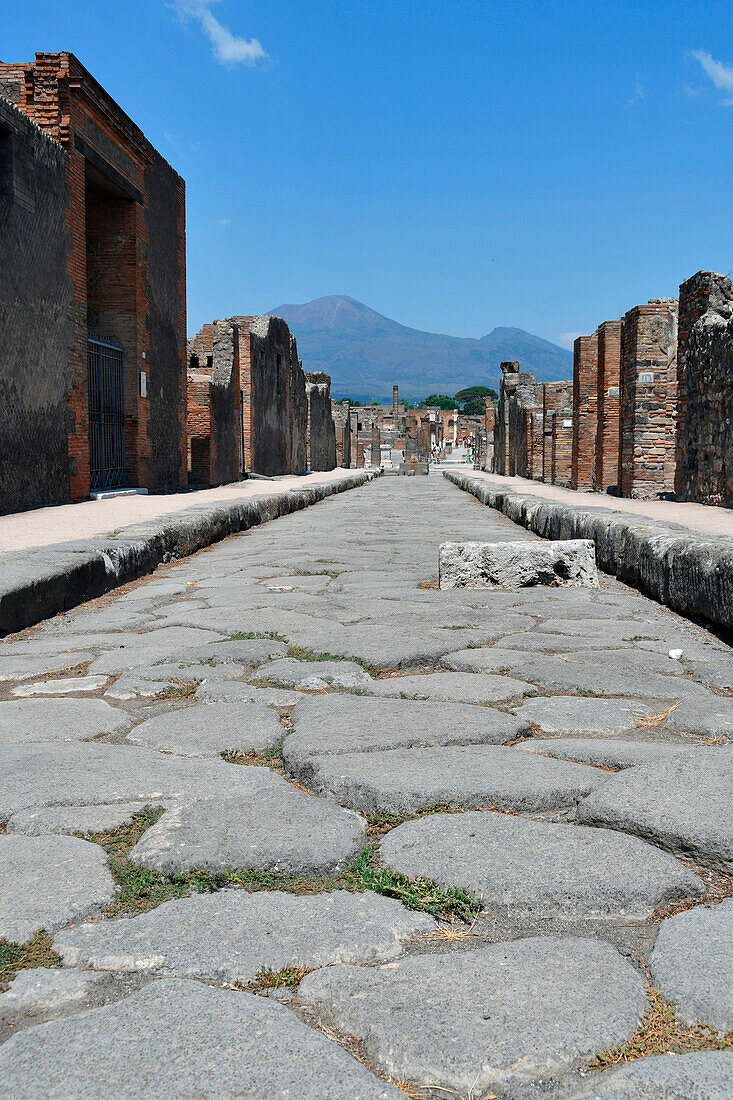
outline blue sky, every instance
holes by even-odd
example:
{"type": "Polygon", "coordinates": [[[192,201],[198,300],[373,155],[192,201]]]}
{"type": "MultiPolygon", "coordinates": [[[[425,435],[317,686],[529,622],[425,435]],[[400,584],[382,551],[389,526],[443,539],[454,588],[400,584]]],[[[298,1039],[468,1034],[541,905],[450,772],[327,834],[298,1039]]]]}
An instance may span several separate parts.
{"type": "Polygon", "coordinates": [[[66,0],[5,1],[0,29],[0,58],[30,60],[36,50],[72,50],[187,180],[189,331],[218,316],[260,312],[280,304],[343,292],[414,328],[479,337],[497,325],[518,326],[561,343],[651,296],[676,293],[680,281],[702,267],[727,272],[733,265],[731,195],[733,172],[733,4],[728,0],[606,2],[565,0],[309,0],[66,0]]]}

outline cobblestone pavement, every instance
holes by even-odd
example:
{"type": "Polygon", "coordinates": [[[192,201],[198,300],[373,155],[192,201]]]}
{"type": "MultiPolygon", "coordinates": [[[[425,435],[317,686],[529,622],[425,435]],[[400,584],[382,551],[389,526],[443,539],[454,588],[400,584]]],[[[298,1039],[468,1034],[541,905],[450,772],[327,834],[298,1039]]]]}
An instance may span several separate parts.
{"type": "Polygon", "coordinates": [[[599,588],[490,593],[436,588],[438,546],[446,540],[514,541],[531,536],[435,475],[425,478],[385,478],[243,534],[0,644],[0,978],[0,1094],[9,1098],[164,1097],[442,1098],[723,1100],[733,1094],[733,911],[733,651],[714,635],[606,577],[599,588]]]}

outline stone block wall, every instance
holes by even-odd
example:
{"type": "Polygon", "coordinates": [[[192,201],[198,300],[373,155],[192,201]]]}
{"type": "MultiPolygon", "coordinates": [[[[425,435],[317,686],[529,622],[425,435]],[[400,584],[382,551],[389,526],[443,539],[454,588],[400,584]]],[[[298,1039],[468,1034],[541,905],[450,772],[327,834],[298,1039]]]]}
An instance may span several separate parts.
{"type": "Polygon", "coordinates": [[[559,410],[572,409],[572,382],[561,382],[547,382],[543,386],[543,423],[542,466],[537,478],[549,483],[553,481],[552,467],[553,425],[554,416],[559,410]]]}
{"type": "Polygon", "coordinates": [[[677,370],[676,494],[680,499],[733,508],[733,285],[727,276],[708,271],[700,271],[680,286],[677,370]]]}
{"type": "Polygon", "coordinates": [[[326,372],[305,372],[305,380],[307,399],[307,436],[308,470],[330,470],[336,467],[336,440],[330,392],[331,378],[326,372]]]}
{"type": "Polygon", "coordinates": [[[651,499],[674,490],[676,399],[677,300],[672,298],[655,298],[628,311],[622,320],[621,367],[620,443],[618,485],[621,496],[643,499],[651,499]]]}
{"type": "Polygon", "coordinates": [[[521,372],[516,375],[516,384],[511,392],[507,394],[508,416],[508,439],[507,472],[508,476],[531,477],[535,434],[532,421],[526,413],[540,411],[542,407],[542,391],[533,372],[521,372]]]}
{"type": "Polygon", "coordinates": [[[351,468],[351,463],[350,401],[338,402],[332,399],[332,415],[335,433],[336,465],[342,468],[351,468]]]}
{"type": "Polygon", "coordinates": [[[551,460],[551,479],[552,483],[565,488],[570,488],[572,471],[573,419],[571,407],[554,413],[552,419],[551,460]]]}
{"type": "Polygon", "coordinates": [[[619,444],[621,321],[604,321],[596,331],[597,343],[597,426],[595,442],[595,460],[593,480],[593,488],[599,492],[618,491],[619,444]]]}
{"type": "Polygon", "coordinates": [[[511,398],[518,384],[519,363],[515,361],[505,361],[500,364],[502,375],[500,383],[500,391],[497,412],[497,420],[494,433],[494,472],[504,476],[508,475],[509,467],[509,406],[511,398]]]}
{"type": "Polygon", "coordinates": [[[204,326],[197,336],[189,342],[188,403],[189,483],[214,486],[238,481],[242,468],[242,429],[239,354],[239,329],[236,321],[220,320],[204,326]]]}
{"type": "Polygon", "coordinates": [[[571,488],[590,491],[593,487],[595,463],[595,444],[597,428],[597,394],[598,344],[597,335],[577,337],[574,344],[573,385],[573,432],[571,478],[571,488]]]}

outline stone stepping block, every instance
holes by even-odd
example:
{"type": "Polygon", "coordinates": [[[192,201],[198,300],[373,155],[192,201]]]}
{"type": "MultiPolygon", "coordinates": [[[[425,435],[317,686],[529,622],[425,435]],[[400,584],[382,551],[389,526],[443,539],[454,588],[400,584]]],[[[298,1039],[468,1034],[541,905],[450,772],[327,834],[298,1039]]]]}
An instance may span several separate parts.
{"type": "Polygon", "coordinates": [[[40,967],[33,969],[19,971],[6,992],[0,996],[0,1020],[27,1013],[36,1013],[52,1011],[87,1000],[94,986],[104,980],[104,975],[81,971],[40,967]]]}
{"type": "Polygon", "coordinates": [[[381,696],[411,698],[472,704],[490,704],[537,693],[536,686],[505,676],[483,675],[459,672],[444,672],[431,674],[398,676],[372,680],[367,688],[370,694],[381,696]]]}
{"type": "Polygon", "coordinates": [[[11,695],[22,698],[40,695],[47,696],[60,696],[100,691],[107,685],[108,675],[92,675],[66,678],[58,678],[24,683],[12,688],[11,695]]]}
{"type": "Polygon", "coordinates": [[[384,968],[343,966],[325,969],[306,976],[299,987],[299,1000],[315,1009],[341,1030],[361,1039],[367,1058],[397,1079],[408,1079],[463,1095],[507,1089],[563,1073],[586,1057],[626,1041],[633,1034],[648,1004],[642,977],[609,943],[578,938],[534,937],[472,951],[407,958],[384,968]]]}
{"type": "Polygon", "coordinates": [[[515,739],[530,728],[523,720],[496,710],[453,703],[380,699],[349,695],[331,694],[300,700],[292,714],[293,732],[286,738],[283,748],[286,769],[309,787],[316,756],[349,753],[368,753],[405,747],[420,747],[459,744],[501,744],[515,739]]]}
{"type": "Polygon", "coordinates": [[[35,810],[22,810],[12,815],[7,824],[7,833],[15,833],[31,836],[39,836],[51,833],[94,833],[116,828],[131,820],[134,815],[142,811],[150,803],[146,802],[122,802],[102,805],[82,806],[56,806],[35,810]]]}
{"type": "Polygon", "coordinates": [[[733,818],[730,809],[733,804],[733,745],[687,754],[677,759],[632,768],[615,777],[580,803],[577,813],[578,824],[602,825],[635,834],[682,857],[727,873],[733,872],[733,818]]]}
{"type": "Polygon", "coordinates": [[[150,719],[135,727],[127,738],[131,743],[190,757],[217,757],[226,749],[259,753],[275,748],[283,739],[285,731],[273,709],[253,703],[221,703],[187,706],[150,719]]]}
{"type": "Polygon", "coordinates": [[[234,797],[249,799],[262,792],[290,786],[282,779],[265,767],[241,767],[218,760],[200,760],[163,754],[154,750],[122,745],[41,743],[30,745],[0,745],[0,820],[20,810],[57,806],[91,806],[122,802],[144,802],[159,805],[166,801],[191,801],[197,798],[234,797]]]}
{"type": "Polygon", "coordinates": [[[598,1082],[573,1095],[572,1100],[730,1100],[733,1075],[733,1051],[693,1053],[683,1055],[669,1054],[640,1058],[607,1075],[598,1082]]]}
{"type": "Polygon", "coordinates": [[[307,1100],[404,1100],[404,1093],[378,1079],[337,1044],[301,1022],[288,1008],[271,1000],[236,991],[213,988],[194,981],[163,979],[116,1003],[31,1028],[14,1035],[0,1049],[0,1075],[7,1097],[51,1097],[96,1100],[101,1096],[132,1100],[183,1096],[214,1100],[237,1096],[297,1098],[307,1100]]]}
{"type": "Polygon", "coordinates": [[[252,894],[241,890],[223,890],[167,902],[151,912],[131,918],[85,924],[58,934],[53,943],[67,965],[119,971],[141,971],[164,975],[230,983],[251,981],[261,968],[278,969],[301,966],[313,968],[340,963],[358,963],[398,957],[409,938],[435,930],[434,918],[408,911],[399,902],[370,893],[350,893],[343,891],[307,896],[265,891],[252,894]]]}
{"type": "Polygon", "coordinates": [[[33,742],[61,742],[87,740],[107,734],[117,733],[129,729],[134,719],[127,713],[100,699],[29,699],[0,702],[0,746],[33,742]]]}
{"type": "Polygon", "coordinates": [[[70,669],[78,664],[89,662],[94,656],[92,652],[66,652],[50,654],[44,657],[38,656],[16,656],[15,651],[11,650],[5,655],[0,656],[0,683],[11,681],[21,681],[70,669]]]}
{"type": "Polygon", "coordinates": [[[178,806],[166,812],[141,838],[129,854],[132,860],[165,874],[198,868],[214,871],[229,868],[252,868],[283,873],[327,873],[357,857],[365,843],[366,821],[358,814],[297,789],[280,779],[277,789],[257,791],[254,797],[217,797],[178,806]]]}
{"type": "Polygon", "coordinates": [[[574,805],[590,791],[616,777],[595,768],[538,757],[524,756],[505,748],[479,745],[469,745],[345,754],[315,757],[309,762],[312,789],[317,793],[327,794],[356,810],[367,813],[382,811],[398,814],[412,813],[444,804],[469,809],[494,807],[521,812],[546,811],[574,805]]]}
{"type": "Polygon", "coordinates": [[[316,690],[329,687],[364,688],[372,683],[372,678],[359,664],[347,661],[301,661],[293,658],[271,661],[266,668],[256,669],[249,679],[265,679],[268,683],[305,690],[316,690]]]}
{"type": "Polygon", "coordinates": [[[511,590],[533,588],[537,586],[599,588],[594,541],[584,539],[545,541],[526,540],[491,543],[484,542],[442,543],[439,552],[439,588],[444,589],[464,588],[511,590]]]}
{"type": "Polygon", "coordinates": [[[460,814],[438,814],[407,822],[390,831],[381,842],[382,862],[407,876],[433,879],[446,885],[457,885],[483,899],[485,908],[515,915],[518,911],[533,915],[640,917],[650,915],[658,907],[684,897],[693,897],[704,892],[702,881],[677,860],[638,839],[605,830],[529,820],[491,812],[471,812],[460,814]]]}
{"type": "Polygon", "coordinates": [[[565,696],[534,699],[523,704],[517,713],[543,732],[570,735],[613,736],[624,733],[637,733],[639,721],[659,713],[659,709],[637,700],[614,699],[578,698],[565,696]]]}
{"type": "Polygon", "coordinates": [[[733,1029],[733,899],[711,906],[700,906],[667,919],[662,923],[650,961],[652,978],[664,997],[675,1002],[678,1018],[687,1024],[706,1023],[722,1031],[733,1029]]]}
{"type": "Polygon", "coordinates": [[[88,917],[110,902],[114,895],[114,882],[107,866],[106,854],[102,848],[78,838],[55,836],[33,837],[0,835],[0,939],[23,943],[41,929],[52,932],[72,922],[88,917]]]}
{"type": "Polygon", "coordinates": [[[527,752],[606,768],[622,770],[634,766],[676,759],[685,754],[703,750],[681,745],[673,745],[662,742],[622,740],[607,740],[576,737],[546,739],[537,738],[517,744],[516,748],[527,752]]]}

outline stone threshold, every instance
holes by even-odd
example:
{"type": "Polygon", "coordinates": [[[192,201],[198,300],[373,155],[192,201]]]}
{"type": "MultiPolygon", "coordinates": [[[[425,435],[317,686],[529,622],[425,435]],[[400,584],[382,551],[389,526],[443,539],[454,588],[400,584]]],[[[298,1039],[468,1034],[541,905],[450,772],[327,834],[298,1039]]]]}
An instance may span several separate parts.
{"type": "Polygon", "coordinates": [[[191,507],[146,522],[129,525],[111,535],[0,554],[0,636],[16,632],[106,593],[122,585],[154,571],[158,565],[185,557],[226,537],[317,503],[327,497],[362,485],[378,475],[376,470],[357,470],[330,480],[288,490],[268,490],[257,496],[191,507]]]}
{"type": "Polygon", "coordinates": [[[730,538],[701,535],[681,525],[619,512],[609,508],[576,507],[528,494],[509,491],[486,478],[451,470],[444,472],[444,477],[482,503],[497,510],[519,525],[546,539],[594,539],[598,567],[677,612],[701,620],[728,631],[733,631],[733,544],[730,538]]]}

